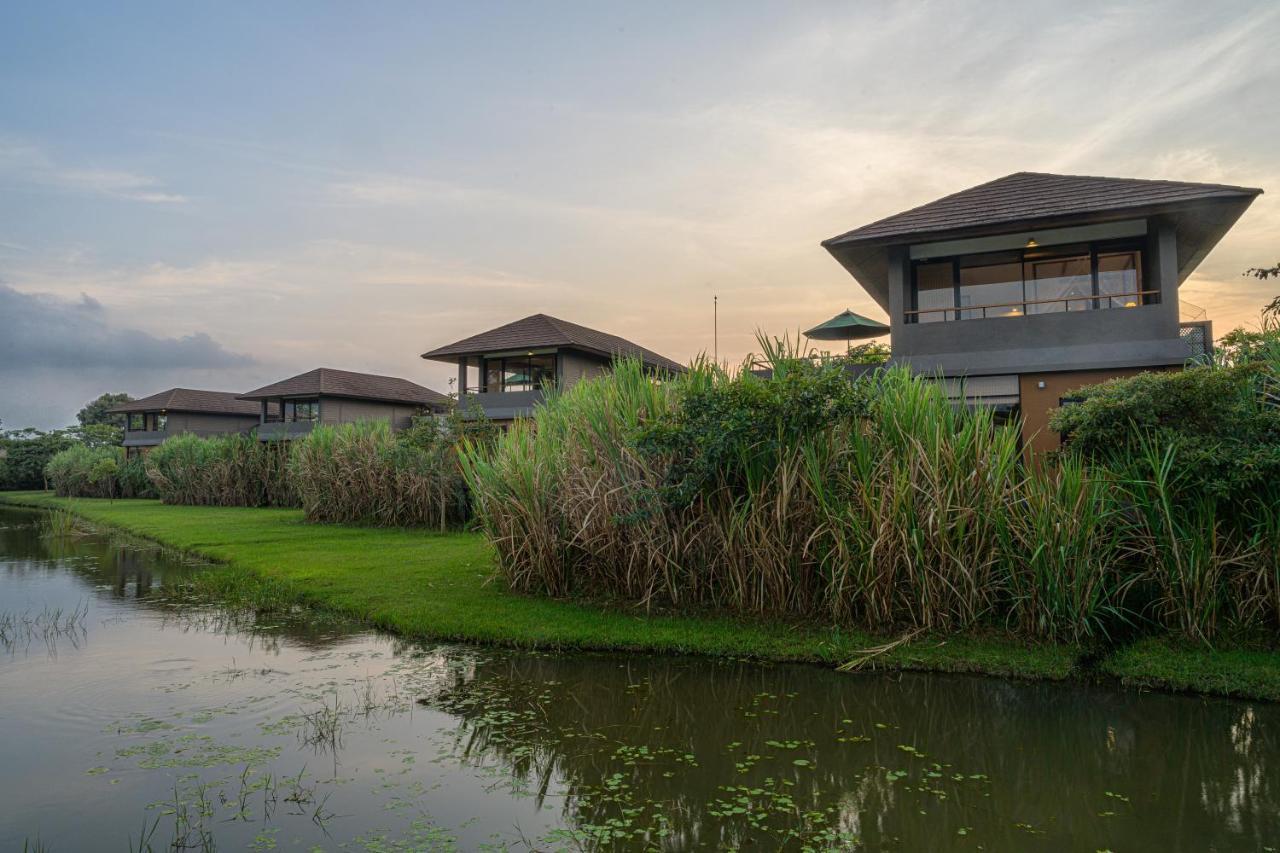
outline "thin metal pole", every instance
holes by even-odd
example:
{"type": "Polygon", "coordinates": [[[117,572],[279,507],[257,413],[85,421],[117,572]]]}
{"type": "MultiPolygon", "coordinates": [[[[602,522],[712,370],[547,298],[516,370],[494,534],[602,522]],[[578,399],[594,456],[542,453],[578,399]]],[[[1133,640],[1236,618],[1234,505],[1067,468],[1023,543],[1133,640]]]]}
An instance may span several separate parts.
{"type": "Polygon", "coordinates": [[[713,296],[713,347],[714,359],[717,365],[719,364],[718,357],[718,294],[713,296]]]}

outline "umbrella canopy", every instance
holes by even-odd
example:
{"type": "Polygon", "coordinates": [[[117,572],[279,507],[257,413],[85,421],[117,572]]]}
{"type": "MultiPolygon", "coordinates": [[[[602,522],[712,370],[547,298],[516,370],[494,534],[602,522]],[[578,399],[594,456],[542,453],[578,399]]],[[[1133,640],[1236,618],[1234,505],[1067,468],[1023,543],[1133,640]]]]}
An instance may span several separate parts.
{"type": "Polygon", "coordinates": [[[889,332],[890,327],[883,323],[864,317],[847,309],[829,320],[812,328],[804,333],[809,338],[819,340],[843,340],[847,341],[867,339],[881,336],[889,332]]]}

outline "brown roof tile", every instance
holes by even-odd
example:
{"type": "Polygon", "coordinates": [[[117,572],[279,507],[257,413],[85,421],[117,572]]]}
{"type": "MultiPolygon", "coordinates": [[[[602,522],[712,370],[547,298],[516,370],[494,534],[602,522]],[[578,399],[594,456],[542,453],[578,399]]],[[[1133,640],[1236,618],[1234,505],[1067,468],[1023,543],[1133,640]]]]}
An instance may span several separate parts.
{"type": "Polygon", "coordinates": [[[241,400],[258,400],[277,397],[308,396],[331,396],[414,404],[439,409],[446,408],[450,403],[449,398],[435,391],[401,378],[353,372],[328,368],[318,368],[240,395],[241,400]]]}
{"type": "Polygon", "coordinates": [[[962,191],[860,227],[822,242],[826,247],[961,230],[1028,220],[1040,220],[1107,211],[1143,208],[1221,198],[1253,197],[1261,193],[1260,189],[1216,184],[1019,172],[962,191]]]}
{"type": "Polygon", "coordinates": [[[116,413],[132,413],[150,411],[174,411],[257,416],[260,412],[260,406],[256,403],[240,399],[235,392],[229,392],[174,388],[118,406],[109,411],[116,413]]]}
{"type": "Polygon", "coordinates": [[[678,373],[685,369],[682,365],[653,351],[620,337],[543,314],[535,314],[424,353],[422,358],[455,362],[459,356],[474,356],[486,353],[549,347],[563,347],[577,349],[608,357],[623,356],[640,358],[647,366],[678,373]]]}

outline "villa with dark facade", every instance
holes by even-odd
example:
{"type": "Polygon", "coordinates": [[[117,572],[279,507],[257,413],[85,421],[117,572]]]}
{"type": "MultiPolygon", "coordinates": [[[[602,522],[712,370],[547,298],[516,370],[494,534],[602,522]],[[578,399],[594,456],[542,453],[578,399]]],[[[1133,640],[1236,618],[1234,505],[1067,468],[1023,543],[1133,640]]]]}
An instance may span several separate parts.
{"type": "Polygon", "coordinates": [[[365,421],[386,421],[396,430],[410,426],[414,416],[443,413],[450,409],[452,401],[444,395],[406,379],[327,368],[318,368],[239,395],[239,399],[254,408],[258,439],[266,441],[296,438],[307,434],[318,424],[332,425],[365,421]]]}
{"type": "Polygon", "coordinates": [[[528,415],[550,387],[566,388],[583,379],[603,373],[616,358],[634,357],[657,376],[681,373],[685,368],[676,362],[623,338],[543,314],[535,314],[424,353],[421,358],[456,364],[458,371],[457,387],[460,403],[464,408],[476,404],[491,421],[504,422],[528,415]]]}
{"type": "Polygon", "coordinates": [[[1212,347],[1212,325],[1205,319],[1183,320],[1178,289],[1262,190],[1244,187],[1169,181],[1016,173],[880,220],[826,240],[823,245],[889,315],[892,362],[947,381],[953,397],[1021,414],[1025,444],[1034,451],[1057,448],[1061,439],[1047,428],[1049,411],[1069,402],[1072,389],[1147,370],[1176,368],[1212,347]]]}
{"type": "Polygon", "coordinates": [[[126,420],[123,444],[129,456],[143,453],[174,435],[190,433],[203,437],[232,433],[249,433],[259,424],[259,407],[254,403],[242,400],[233,392],[173,388],[114,408],[110,412],[124,415],[126,420]]]}

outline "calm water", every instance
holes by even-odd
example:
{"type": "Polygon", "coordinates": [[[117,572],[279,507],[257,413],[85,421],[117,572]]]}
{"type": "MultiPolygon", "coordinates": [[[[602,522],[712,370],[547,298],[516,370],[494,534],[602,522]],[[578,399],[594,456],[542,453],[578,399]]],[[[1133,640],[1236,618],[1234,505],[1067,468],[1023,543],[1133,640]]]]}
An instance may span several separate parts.
{"type": "Polygon", "coordinates": [[[175,582],[201,567],[106,537],[55,538],[41,533],[38,514],[0,508],[0,849],[10,851],[37,837],[55,851],[128,850],[147,834],[153,849],[231,850],[758,849],[1193,851],[1280,849],[1280,706],[961,677],[842,675],[815,668],[631,656],[528,654],[452,645],[416,645],[306,617],[253,626],[214,608],[175,604],[175,582]]]}

